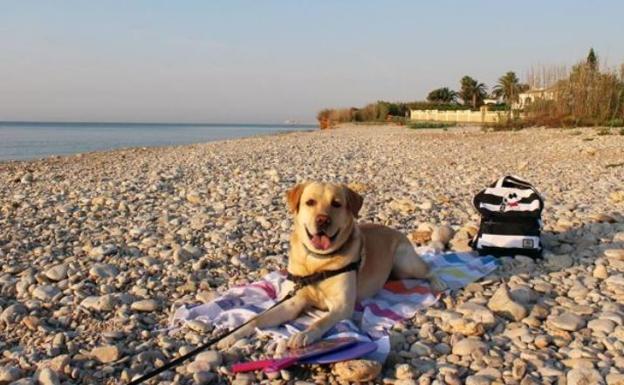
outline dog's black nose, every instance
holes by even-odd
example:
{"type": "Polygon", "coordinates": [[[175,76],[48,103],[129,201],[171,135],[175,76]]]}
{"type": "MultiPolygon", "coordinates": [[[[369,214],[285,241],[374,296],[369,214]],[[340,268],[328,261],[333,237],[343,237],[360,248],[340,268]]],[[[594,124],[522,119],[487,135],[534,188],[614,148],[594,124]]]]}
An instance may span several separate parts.
{"type": "Polygon", "coordinates": [[[328,227],[331,222],[331,218],[327,215],[321,214],[316,216],[315,221],[317,228],[323,228],[328,227]]]}

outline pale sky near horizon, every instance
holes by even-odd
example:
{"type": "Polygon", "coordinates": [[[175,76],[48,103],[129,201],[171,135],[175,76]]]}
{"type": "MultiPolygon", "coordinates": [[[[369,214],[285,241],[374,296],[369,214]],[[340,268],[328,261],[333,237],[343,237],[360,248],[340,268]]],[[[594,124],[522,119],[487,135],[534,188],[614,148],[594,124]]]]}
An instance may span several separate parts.
{"type": "Polygon", "coordinates": [[[280,123],[287,119],[313,123],[317,111],[325,107],[360,106],[377,100],[406,101],[424,99],[429,90],[443,86],[458,88],[459,79],[467,73],[490,86],[505,72],[513,69],[522,79],[532,66],[570,65],[585,57],[591,46],[602,60],[613,66],[624,63],[624,2],[620,1],[431,1],[426,4],[413,1],[140,1],[0,1],[0,120],[43,121],[217,122],[280,123]]]}

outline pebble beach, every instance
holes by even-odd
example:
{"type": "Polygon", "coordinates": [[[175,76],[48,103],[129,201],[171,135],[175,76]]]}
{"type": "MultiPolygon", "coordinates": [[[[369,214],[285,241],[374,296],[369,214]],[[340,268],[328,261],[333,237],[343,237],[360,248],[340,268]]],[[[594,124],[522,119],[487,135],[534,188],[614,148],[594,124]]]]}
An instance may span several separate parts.
{"type": "MultiPolygon", "coordinates": [[[[331,130],[300,132],[173,147],[127,149],[0,164],[0,385],[122,384],[194,348],[212,336],[212,325],[196,322],[172,334],[165,330],[172,312],[181,305],[208,302],[229,287],[258,280],[266,274],[286,267],[292,222],[285,204],[284,193],[299,181],[316,180],[348,184],[365,198],[359,222],[377,222],[402,230],[415,244],[465,252],[480,220],[471,197],[501,176],[515,174],[531,182],[544,196],[544,258],[536,261],[520,255],[501,258],[501,267],[491,275],[449,295],[391,331],[392,352],[371,383],[403,385],[560,384],[624,384],[624,137],[617,130],[532,128],[513,132],[483,132],[479,129],[417,130],[395,126],[345,126],[331,130]]],[[[268,375],[260,373],[230,374],[230,363],[274,354],[266,339],[249,337],[227,352],[207,351],[197,359],[161,375],[153,384],[342,384],[350,381],[344,367],[306,366],[268,375]]]]}

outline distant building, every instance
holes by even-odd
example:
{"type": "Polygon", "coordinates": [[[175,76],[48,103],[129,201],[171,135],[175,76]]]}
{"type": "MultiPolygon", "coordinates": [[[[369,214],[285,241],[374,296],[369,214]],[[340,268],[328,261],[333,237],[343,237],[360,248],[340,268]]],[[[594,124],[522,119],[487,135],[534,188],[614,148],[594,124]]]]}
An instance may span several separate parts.
{"type": "Polygon", "coordinates": [[[513,103],[512,108],[521,110],[525,108],[537,100],[554,100],[556,97],[555,87],[540,88],[533,89],[520,93],[518,98],[518,102],[513,103]]]}
{"type": "Polygon", "coordinates": [[[500,103],[500,102],[499,98],[485,98],[483,101],[484,105],[496,105],[500,103]]]}

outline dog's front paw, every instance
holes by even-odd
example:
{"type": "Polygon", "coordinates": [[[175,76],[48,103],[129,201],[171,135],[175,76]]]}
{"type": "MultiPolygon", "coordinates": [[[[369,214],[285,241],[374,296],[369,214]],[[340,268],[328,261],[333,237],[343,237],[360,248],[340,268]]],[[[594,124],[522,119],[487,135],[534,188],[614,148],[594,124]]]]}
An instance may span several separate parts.
{"type": "Polygon", "coordinates": [[[318,338],[313,331],[306,330],[302,332],[297,333],[290,337],[288,343],[288,347],[292,349],[304,347],[316,341],[318,338]]]}

